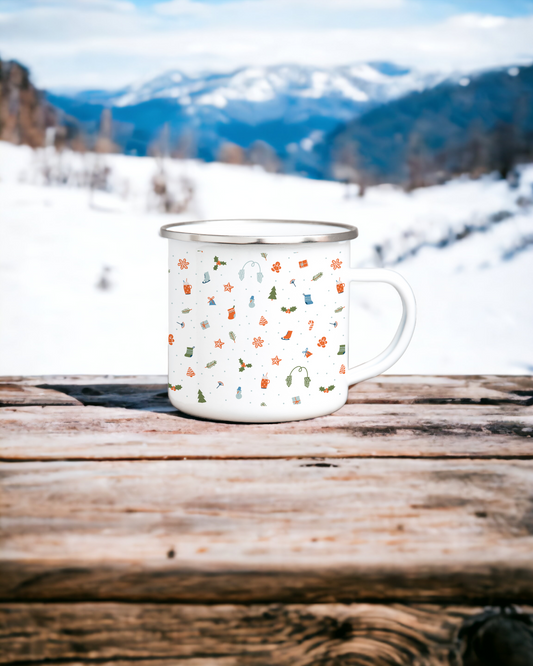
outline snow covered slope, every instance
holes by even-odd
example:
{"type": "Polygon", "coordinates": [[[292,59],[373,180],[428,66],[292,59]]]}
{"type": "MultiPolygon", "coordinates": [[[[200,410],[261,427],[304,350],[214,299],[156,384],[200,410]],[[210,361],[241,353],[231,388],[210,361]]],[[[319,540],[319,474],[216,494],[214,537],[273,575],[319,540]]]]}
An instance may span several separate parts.
{"type": "MultiPolygon", "coordinates": [[[[358,225],[360,234],[352,248],[353,266],[386,265],[403,274],[413,286],[419,307],[418,325],[410,348],[390,373],[533,373],[533,297],[533,166],[523,167],[520,187],[511,190],[506,183],[489,178],[473,181],[465,179],[407,194],[389,186],[370,188],[364,198],[348,198],[342,184],[268,174],[258,169],[187,161],[169,161],[166,167],[172,184],[184,175],[195,185],[194,197],[186,214],[172,216],[159,214],[153,208],[150,182],[156,170],[155,160],[115,155],[100,157],[110,169],[109,191],[90,192],[79,185],[82,173],[94,167],[95,155],[52,154],[0,142],[0,374],[93,373],[165,373],[167,348],[167,242],[157,236],[160,225],[174,220],[199,218],[266,217],[342,221],[358,225]],[[45,175],[63,185],[43,185],[45,175]]],[[[353,285],[351,366],[371,357],[386,346],[398,321],[400,309],[396,295],[386,285],[353,285]]]]}

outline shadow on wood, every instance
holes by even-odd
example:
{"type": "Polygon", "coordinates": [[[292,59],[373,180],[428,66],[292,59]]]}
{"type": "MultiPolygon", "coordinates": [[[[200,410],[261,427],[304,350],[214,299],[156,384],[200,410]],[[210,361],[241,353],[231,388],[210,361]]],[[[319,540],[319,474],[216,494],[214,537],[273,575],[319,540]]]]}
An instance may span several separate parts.
{"type": "Polygon", "coordinates": [[[531,615],[521,612],[513,607],[504,608],[495,610],[491,609],[467,619],[459,632],[460,651],[462,658],[458,663],[462,666],[533,666],[533,624],[531,615]]]}

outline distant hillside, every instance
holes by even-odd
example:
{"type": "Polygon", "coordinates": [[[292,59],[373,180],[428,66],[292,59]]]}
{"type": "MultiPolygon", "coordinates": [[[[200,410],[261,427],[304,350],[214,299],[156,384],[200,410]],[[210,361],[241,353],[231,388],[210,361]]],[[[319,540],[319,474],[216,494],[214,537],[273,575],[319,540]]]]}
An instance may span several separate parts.
{"type": "Polygon", "coordinates": [[[25,144],[35,147],[44,145],[47,128],[57,124],[57,114],[53,107],[46,101],[44,93],[36,89],[30,80],[29,70],[18,62],[0,60],[0,140],[6,141],[17,144],[25,144]]]}
{"type": "Polygon", "coordinates": [[[314,158],[323,168],[323,176],[337,179],[363,183],[396,182],[413,187],[435,183],[461,173],[477,174],[497,170],[504,176],[516,163],[533,159],[533,66],[487,72],[455,82],[445,82],[431,89],[412,93],[371,110],[334,131],[315,147],[314,158]]]}

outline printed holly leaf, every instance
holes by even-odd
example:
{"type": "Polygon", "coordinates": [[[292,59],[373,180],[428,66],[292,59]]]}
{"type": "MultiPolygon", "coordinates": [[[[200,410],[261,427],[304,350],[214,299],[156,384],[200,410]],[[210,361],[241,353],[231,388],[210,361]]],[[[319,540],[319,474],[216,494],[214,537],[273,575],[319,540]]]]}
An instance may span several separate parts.
{"type": "Polygon", "coordinates": [[[243,372],[244,371],[244,367],[240,367],[239,370],[239,372],[243,372]]]}
{"type": "Polygon", "coordinates": [[[311,381],[309,377],[307,375],[304,379],[304,385],[306,388],[309,387],[311,381]]]}
{"type": "Polygon", "coordinates": [[[325,387],[321,386],[320,385],[319,389],[322,393],[325,389],[325,387]]]}
{"type": "Polygon", "coordinates": [[[293,312],[297,309],[296,306],[292,306],[290,309],[290,312],[293,312]]]}
{"type": "Polygon", "coordinates": [[[176,385],[176,390],[181,390],[182,388],[182,386],[180,385],[176,385]]]}
{"type": "Polygon", "coordinates": [[[239,362],[242,366],[243,362],[242,358],[239,358],[239,362]]]}
{"type": "Polygon", "coordinates": [[[334,385],[330,385],[329,387],[328,385],[328,390],[330,391],[334,390],[335,386],[334,385]]]}
{"type": "Polygon", "coordinates": [[[286,377],[286,383],[288,387],[290,387],[292,383],[292,375],[290,375],[286,377]]]}
{"type": "Polygon", "coordinates": [[[252,366],[252,364],[247,364],[246,366],[247,368],[251,368],[252,366]]]}

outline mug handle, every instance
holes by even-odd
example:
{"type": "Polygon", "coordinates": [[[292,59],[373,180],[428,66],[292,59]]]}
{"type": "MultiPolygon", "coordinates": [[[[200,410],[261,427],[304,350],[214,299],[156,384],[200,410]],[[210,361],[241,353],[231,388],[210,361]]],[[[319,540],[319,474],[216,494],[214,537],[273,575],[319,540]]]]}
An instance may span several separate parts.
{"type": "Polygon", "coordinates": [[[349,386],[381,374],[395,363],[402,356],[409,344],[414,332],[416,321],[416,302],[414,294],[409,284],[401,275],[394,271],[386,269],[359,269],[349,268],[349,282],[380,282],[392,285],[396,290],[401,298],[403,311],[400,323],[393,339],[383,352],[371,360],[349,369],[347,375],[349,386]]]}

